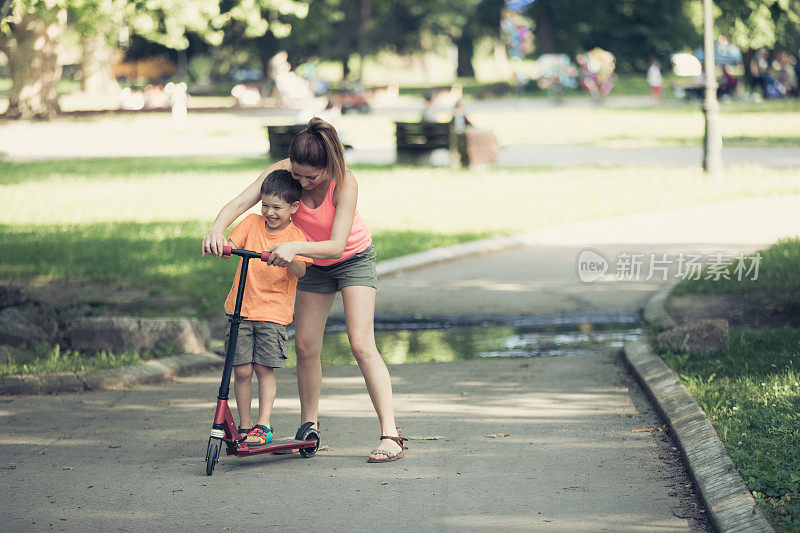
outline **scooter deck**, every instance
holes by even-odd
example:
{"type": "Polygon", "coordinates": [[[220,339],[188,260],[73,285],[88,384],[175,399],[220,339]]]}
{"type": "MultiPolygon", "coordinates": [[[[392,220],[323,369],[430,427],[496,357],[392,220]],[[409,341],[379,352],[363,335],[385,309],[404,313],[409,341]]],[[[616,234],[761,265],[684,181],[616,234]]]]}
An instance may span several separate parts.
{"type": "Polygon", "coordinates": [[[274,439],[270,442],[262,445],[246,445],[240,444],[235,448],[228,447],[227,454],[241,456],[251,455],[274,452],[288,452],[302,448],[314,447],[317,443],[316,439],[313,440],[299,441],[291,437],[283,437],[274,439]]]}

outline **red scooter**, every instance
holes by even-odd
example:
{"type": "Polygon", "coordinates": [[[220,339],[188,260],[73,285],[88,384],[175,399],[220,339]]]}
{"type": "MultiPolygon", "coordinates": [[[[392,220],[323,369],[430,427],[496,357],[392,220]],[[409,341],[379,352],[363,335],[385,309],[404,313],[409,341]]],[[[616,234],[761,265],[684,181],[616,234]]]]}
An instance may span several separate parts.
{"type": "Polygon", "coordinates": [[[259,253],[247,250],[233,249],[229,246],[224,246],[222,258],[238,255],[242,257],[242,265],[234,312],[230,317],[230,331],[226,348],[226,357],[211,434],[207,445],[206,462],[206,475],[211,476],[219,457],[222,444],[226,444],[226,454],[241,457],[276,452],[284,452],[298,449],[303,457],[313,457],[320,446],[319,432],[311,427],[313,423],[308,421],[299,428],[293,440],[288,438],[262,445],[247,445],[244,441],[247,435],[237,434],[237,427],[228,404],[230,380],[240,324],[243,318],[240,314],[249,262],[254,257],[266,262],[270,253],[266,251],[259,253]]]}

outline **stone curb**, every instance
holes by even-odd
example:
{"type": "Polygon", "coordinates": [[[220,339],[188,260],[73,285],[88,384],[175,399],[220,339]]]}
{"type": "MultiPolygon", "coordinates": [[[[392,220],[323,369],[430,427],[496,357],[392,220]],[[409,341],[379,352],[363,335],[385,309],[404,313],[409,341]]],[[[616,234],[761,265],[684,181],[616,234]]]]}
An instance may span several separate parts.
{"type": "Polygon", "coordinates": [[[383,261],[377,262],[377,272],[379,276],[391,275],[402,271],[415,269],[446,261],[463,258],[469,256],[490,253],[528,245],[534,242],[535,230],[521,233],[515,235],[484,239],[458,244],[440,247],[383,261]]]}
{"type": "Polygon", "coordinates": [[[75,373],[70,372],[50,374],[0,376],[0,395],[20,394],[39,394],[77,392],[100,390],[111,390],[127,388],[140,384],[155,383],[165,381],[180,375],[222,364],[224,358],[208,353],[188,354],[166,357],[145,362],[140,365],[75,373]]]}
{"type": "MultiPolygon", "coordinates": [[[[694,481],[706,506],[707,515],[716,530],[723,532],[773,532],[774,530],[757,507],[754,498],[744,483],[716,433],[712,424],[691,394],[661,358],[653,352],[645,338],[640,338],[625,345],[624,356],[629,366],[639,382],[646,391],[665,420],[682,453],[694,481]]],[[[676,324],[664,307],[664,302],[674,284],[670,284],[651,298],[646,307],[645,317],[652,325],[676,324]]]]}

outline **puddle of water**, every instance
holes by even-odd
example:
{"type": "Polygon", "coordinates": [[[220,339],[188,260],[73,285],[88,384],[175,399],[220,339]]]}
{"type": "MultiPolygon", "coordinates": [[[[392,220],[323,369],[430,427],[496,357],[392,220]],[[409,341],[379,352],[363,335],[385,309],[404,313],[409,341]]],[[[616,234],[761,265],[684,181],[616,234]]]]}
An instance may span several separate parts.
{"type": "MultiPolygon", "coordinates": [[[[548,327],[457,327],[434,329],[412,329],[376,331],[376,344],[385,361],[390,364],[437,362],[448,362],[480,358],[507,357],[539,357],[564,356],[603,353],[621,348],[623,344],[637,337],[643,332],[633,324],[588,324],[548,327]]],[[[342,332],[327,332],[322,349],[322,365],[344,365],[355,364],[346,334],[342,332]]],[[[293,342],[289,350],[288,366],[295,366],[296,358],[293,342]]]]}

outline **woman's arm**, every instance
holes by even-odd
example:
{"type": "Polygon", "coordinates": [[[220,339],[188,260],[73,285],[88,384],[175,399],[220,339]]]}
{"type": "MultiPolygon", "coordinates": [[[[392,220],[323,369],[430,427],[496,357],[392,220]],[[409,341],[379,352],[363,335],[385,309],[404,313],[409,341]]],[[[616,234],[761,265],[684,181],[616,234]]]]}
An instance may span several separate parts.
{"type": "Polygon", "coordinates": [[[259,201],[261,185],[266,175],[275,170],[281,169],[290,170],[291,166],[287,158],[270,166],[259,175],[256,180],[222,208],[216,218],[202,242],[202,255],[209,253],[218,257],[222,255],[222,248],[227,242],[223,233],[228,226],[259,201]]]}
{"type": "Polygon", "coordinates": [[[288,266],[297,254],[316,259],[336,259],[342,256],[351,231],[357,202],[358,190],[357,182],[351,172],[347,171],[344,182],[337,189],[333,199],[336,209],[332,226],[330,239],[325,241],[309,242],[296,241],[277,244],[270,249],[271,254],[268,263],[278,266],[288,266]]]}

